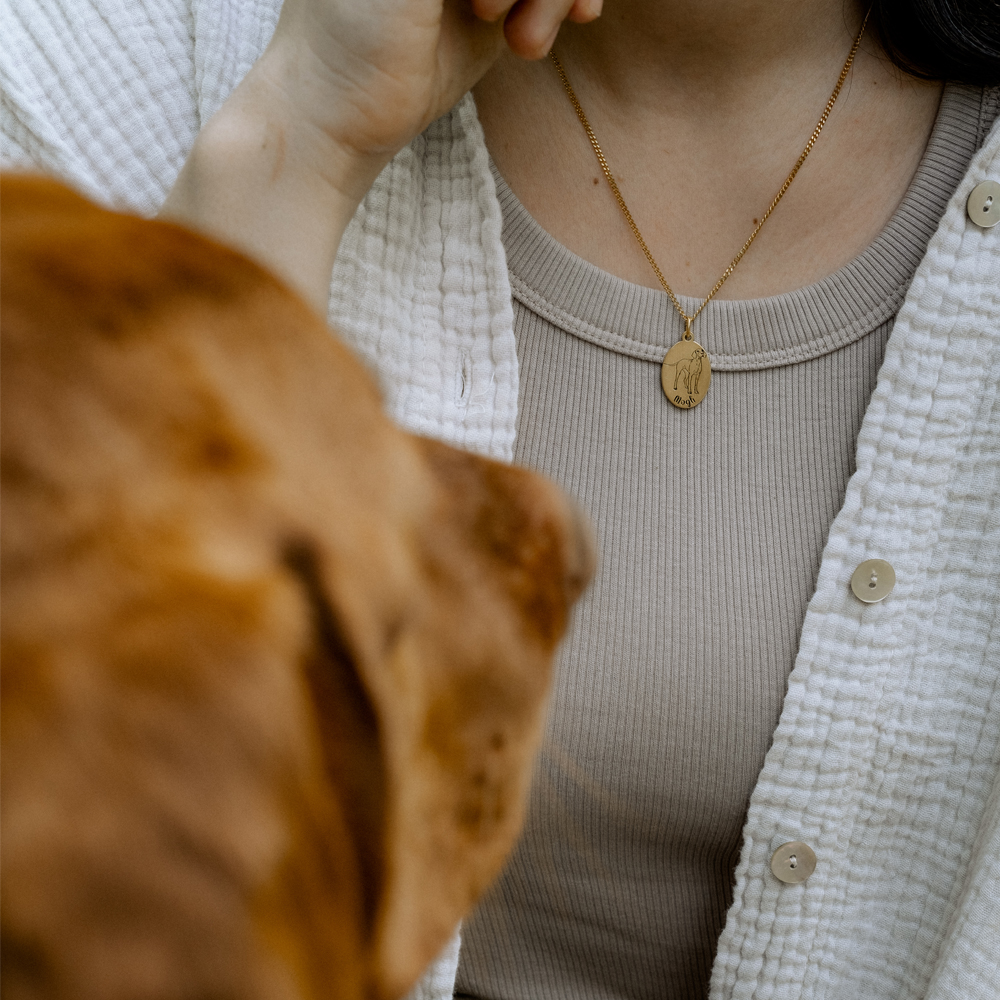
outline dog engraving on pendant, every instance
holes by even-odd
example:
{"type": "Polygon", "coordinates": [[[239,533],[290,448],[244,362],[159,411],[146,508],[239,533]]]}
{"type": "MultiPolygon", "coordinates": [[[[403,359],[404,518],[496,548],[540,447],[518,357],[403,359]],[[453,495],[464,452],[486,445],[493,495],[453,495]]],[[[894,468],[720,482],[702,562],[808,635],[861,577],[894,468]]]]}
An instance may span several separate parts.
{"type": "Polygon", "coordinates": [[[686,409],[692,408],[703,400],[708,390],[711,378],[711,364],[706,350],[695,341],[682,339],[671,347],[664,358],[661,369],[661,383],[664,393],[669,401],[679,408],[686,409]]]}

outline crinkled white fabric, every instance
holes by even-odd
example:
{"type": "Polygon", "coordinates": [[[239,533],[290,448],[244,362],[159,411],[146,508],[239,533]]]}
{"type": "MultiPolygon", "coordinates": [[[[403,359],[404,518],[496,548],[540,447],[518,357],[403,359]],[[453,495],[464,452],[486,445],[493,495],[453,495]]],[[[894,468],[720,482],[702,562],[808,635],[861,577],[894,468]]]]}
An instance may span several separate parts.
{"type": "MultiPolygon", "coordinates": [[[[996,1000],[1000,975],[1000,328],[1000,229],[980,230],[965,218],[965,198],[979,179],[1000,177],[1000,125],[971,165],[918,271],[896,323],[859,440],[857,469],[829,538],[779,726],[750,806],[733,903],[720,943],[712,980],[712,1000],[996,1000]],[[869,557],[887,558],[896,568],[897,588],[884,604],[861,606],[847,586],[855,565],[869,557]],[[820,857],[816,872],[804,885],[783,885],[769,874],[772,849],[788,840],[806,840],[820,857]]],[[[379,375],[390,412],[406,427],[504,459],[511,455],[517,399],[517,365],[499,209],[472,100],[468,97],[399,155],[381,176],[345,234],[332,284],[330,317],[379,375]]],[[[9,0],[2,23],[3,155],[6,163],[44,168],[103,201],[151,214],[160,205],[197,133],[268,43],[281,0],[9,0]]],[[[442,1000],[453,992],[457,938],[413,994],[417,1000],[442,1000]]]]}
{"type": "Polygon", "coordinates": [[[712,974],[712,1000],[906,998],[996,1000],[1000,991],[1000,488],[1000,229],[981,230],[966,218],[966,199],[979,180],[1000,177],[1000,130],[997,124],[960,184],[915,276],[894,327],[858,442],[857,469],[829,536],[778,728],[750,803],[734,896],[712,974]],[[808,883],[785,886],[769,874],[769,856],[779,844],[796,840],[809,842],[821,860],[808,883]],[[857,564],[873,556],[888,560],[896,571],[896,587],[884,604],[862,605],[847,586],[857,564]]]}
{"type": "Polygon", "coordinates": [[[457,930],[435,961],[431,963],[424,975],[404,1000],[452,1000],[458,967],[461,942],[461,931],[457,930]]]}
{"type": "Polygon", "coordinates": [[[449,114],[433,124],[393,160],[369,192],[341,240],[333,275],[330,319],[379,375],[390,414],[410,430],[508,461],[512,458],[517,401],[517,367],[510,286],[501,241],[502,217],[474,104],[470,94],[449,114]]]}

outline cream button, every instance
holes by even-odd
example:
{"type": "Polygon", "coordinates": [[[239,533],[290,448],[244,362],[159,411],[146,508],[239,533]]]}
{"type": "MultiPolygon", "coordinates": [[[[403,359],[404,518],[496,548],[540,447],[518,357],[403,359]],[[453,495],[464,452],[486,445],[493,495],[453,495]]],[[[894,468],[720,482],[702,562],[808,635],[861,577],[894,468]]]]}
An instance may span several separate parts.
{"type": "Polygon", "coordinates": [[[770,864],[771,869],[776,878],[785,883],[794,884],[803,882],[808,879],[815,869],[817,861],[815,853],[810,846],[802,842],[789,842],[781,846],[773,853],[770,864]]]}
{"type": "Polygon", "coordinates": [[[879,559],[871,559],[863,562],[856,569],[851,579],[851,588],[855,596],[864,603],[877,603],[887,597],[893,589],[896,581],[894,569],[887,561],[879,559]]]}
{"type": "Polygon", "coordinates": [[[982,182],[973,189],[967,201],[967,212],[971,221],[981,228],[990,228],[1000,222],[1000,182],[993,180],[987,180],[982,182]]]}

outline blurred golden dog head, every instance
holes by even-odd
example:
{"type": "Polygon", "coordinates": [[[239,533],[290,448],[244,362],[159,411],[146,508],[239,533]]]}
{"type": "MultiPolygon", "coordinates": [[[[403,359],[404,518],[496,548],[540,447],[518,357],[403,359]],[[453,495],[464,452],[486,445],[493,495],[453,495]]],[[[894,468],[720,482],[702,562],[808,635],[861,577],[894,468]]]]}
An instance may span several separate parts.
{"type": "Polygon", "coordinates": [[[403,433],[384,418],[371,379],[296,295],[244,257],[175,226],[107,212],[48,180],[8,177],[2,181],[2,761],[3,997],[389,998],[403,994],[497,871],[519,828],[555,645],[592,567],[586,533],[558,491],[534,475],[403,433]]]}

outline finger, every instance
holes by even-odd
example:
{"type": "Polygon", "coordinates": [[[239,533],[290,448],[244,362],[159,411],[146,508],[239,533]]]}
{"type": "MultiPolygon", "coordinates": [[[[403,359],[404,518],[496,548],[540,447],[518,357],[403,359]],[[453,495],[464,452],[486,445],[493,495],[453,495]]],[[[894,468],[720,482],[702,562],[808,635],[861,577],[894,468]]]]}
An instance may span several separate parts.
{"type": "Polygon", "coordinates": [[[494,23],[507,15],[514,3],[514,0],[469,0],[472,11],[477,18],[490,23],[494,23]]]}
{"type": "MultiPolygon", "coordinates": [[[[471,88],[507,47],[502,18],[490,23],[477,16],[468,0],[444,0],[442,11],[441,33],[439,45],[440,65],[451,68],[446,75],[451,81],[448,92],[457,87],[460,94],[471,88]]],[[[450,104],[439,109],[439,114],[448,109],[450,104]]]]}
{"type": "Polygon", "coordinates": [[[504,21],[504,33],[509,47],[514,54],[527,59],[538,59],[548,55],[562,22],[573,8],[575,0],[518,0],[504,21]]]}
{"type": "Polygon", "coordinates": [[[575,1],[566,19],[576,23],[588,23],[598,18],[601,14],[603,6],[603,0],[575,0],[575,1]]]}

